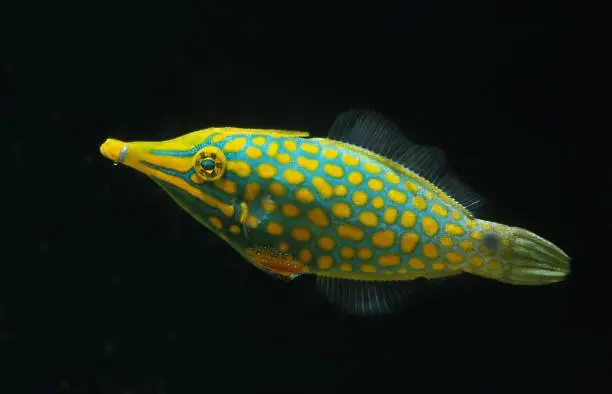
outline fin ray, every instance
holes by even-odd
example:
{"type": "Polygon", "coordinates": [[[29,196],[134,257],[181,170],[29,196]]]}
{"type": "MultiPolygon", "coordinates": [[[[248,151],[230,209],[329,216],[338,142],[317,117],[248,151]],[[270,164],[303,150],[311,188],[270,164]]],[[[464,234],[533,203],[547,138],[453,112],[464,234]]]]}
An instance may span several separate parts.
{"type": "Polygon", "coordinates": [[[359,109],[351,109],[340,114],[335,120],[330,129],[328,137],[330,139],[359,147],[380,156],[414,172],[448,195],[471,214],[473,210],[480,208],[485,202],[483,198],[461,182],[447,164],[446,156],[442,150],[436,147],[418,145],[407,139],[398,127],[391,121],[374,111],[359,109]]]}
{"type": "Polygon", "coordinates": [[[407,304],[405,302],[412,292],[410,283],[397,281],[365,281],[322,276],[318,276],[316,282],[318,291],[324,295],[332,304],[349,313],[364,316],[380,315],[393,313],[403,308],[407,304]]]}

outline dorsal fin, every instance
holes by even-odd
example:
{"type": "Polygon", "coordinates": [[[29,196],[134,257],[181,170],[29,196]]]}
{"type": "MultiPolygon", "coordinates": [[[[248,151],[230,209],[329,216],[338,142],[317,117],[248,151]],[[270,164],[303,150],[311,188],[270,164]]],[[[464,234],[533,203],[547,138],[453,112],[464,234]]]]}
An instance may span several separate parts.
{"type": "Polygon", "coordinates": [[[447,166],[446,157],[442,150],[436,147],[418,145],[407,139],[395,124],[375,111],[359,109],[351,109],[338,115],[331,127],[328,138],[357,146],[384,157],[416,173],[447,194],[470,212],[484,205],[484,199],[462,183],[453,174],[452,169],[447,166]]]}

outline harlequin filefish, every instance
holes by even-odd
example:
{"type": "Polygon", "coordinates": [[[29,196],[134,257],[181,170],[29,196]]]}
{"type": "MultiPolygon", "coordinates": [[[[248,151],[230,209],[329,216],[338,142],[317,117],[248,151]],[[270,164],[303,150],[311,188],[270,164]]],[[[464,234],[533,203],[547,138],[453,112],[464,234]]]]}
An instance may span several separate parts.
{"type": "Polygon", "coordinates": [[[228,243],[253,265],[275,277],[291,280],[304,275],[315,276],[318,290],[332,303],[350,313],[369,315],[396,312],[410,293],[410,285],[418,278],[442,280],[449,277],[467,273],[515,285],[543,285],[562,281],[569,273],[569,257],[557,246],[528,230],[475,218],[473,211],[481,207],[483,200],[448,172],[444,155],[438,148],[418,145],[408,140],[394,123],[372,110],[349,110],[337,116],[326,138],[310,138],[309,132],[299,131],[213,127],[192,132],[170,140],[155,142],[124,142],[110,138],[99,148],[105,157],[138,170],[154,180],[189,214],[228,243]]]}

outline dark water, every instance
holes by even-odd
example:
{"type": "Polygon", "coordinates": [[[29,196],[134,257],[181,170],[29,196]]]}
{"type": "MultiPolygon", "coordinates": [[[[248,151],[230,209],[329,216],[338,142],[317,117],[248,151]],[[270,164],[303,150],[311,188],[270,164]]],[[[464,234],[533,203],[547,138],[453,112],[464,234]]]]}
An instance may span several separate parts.
{"type": "Polygon", "coordinates": [[[480,0],[468,6],[454,2],[425,2],[296,8],[274,6],[170,8],[149,5],[138,8],[96,9],[50,8],[25,11],[5,36],[8,56],[0,62],[2,115],[9,182],[5,184],[5,249],[0,266],[0,354],[6,358],[2,393],[366,393],[443,392],[489,393],[510,392],[592,392],[610,386],[609,326],[605,324],[609,251],[592,258],[593,245],[611,231],[604,211],[597,208],[607,192],[587,192],[585,188],[598,186],[580,167],[584,162],[576,144],[588,130],[574,127],[581,121],[576,109],[582,81],[573,66],[578,48],[571,26],[576,14],[555,4],[505,7],[480,0]],[[128,140],[158,139],[213,125],[309,130],[322,137],[337,113],[355,106],[378,110],[399,124],[415,142],[440,146],[462,179],[490,201],[484,218],[527,228],[555,242],[574,258],[572,275],[567,282],[544,288],[519,288],[482,281],[471,284],[468,291],[442,295],[396,317],[371,321],[342,317],[304,283],[285,285],[251,268],[239,256],[179,209],[153,182],[131,170],[114,166],[99,154],[98,147],[108,136],[128,140]]]}

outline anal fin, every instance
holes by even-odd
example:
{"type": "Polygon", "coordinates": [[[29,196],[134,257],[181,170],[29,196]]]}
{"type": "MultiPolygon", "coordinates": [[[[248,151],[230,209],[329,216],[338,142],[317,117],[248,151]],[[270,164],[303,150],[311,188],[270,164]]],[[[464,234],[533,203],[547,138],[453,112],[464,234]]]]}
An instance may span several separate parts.
{"type": "Polygon", "coordinates": [[[350,314],[365,316],[372,316],[390,314],[397,312],[405,307],[409,298],[413,293],[418,280],[414,281],[367,281],[318,276],[316,284],[318,291],[324,295],[332,304],[350,314]]]}

